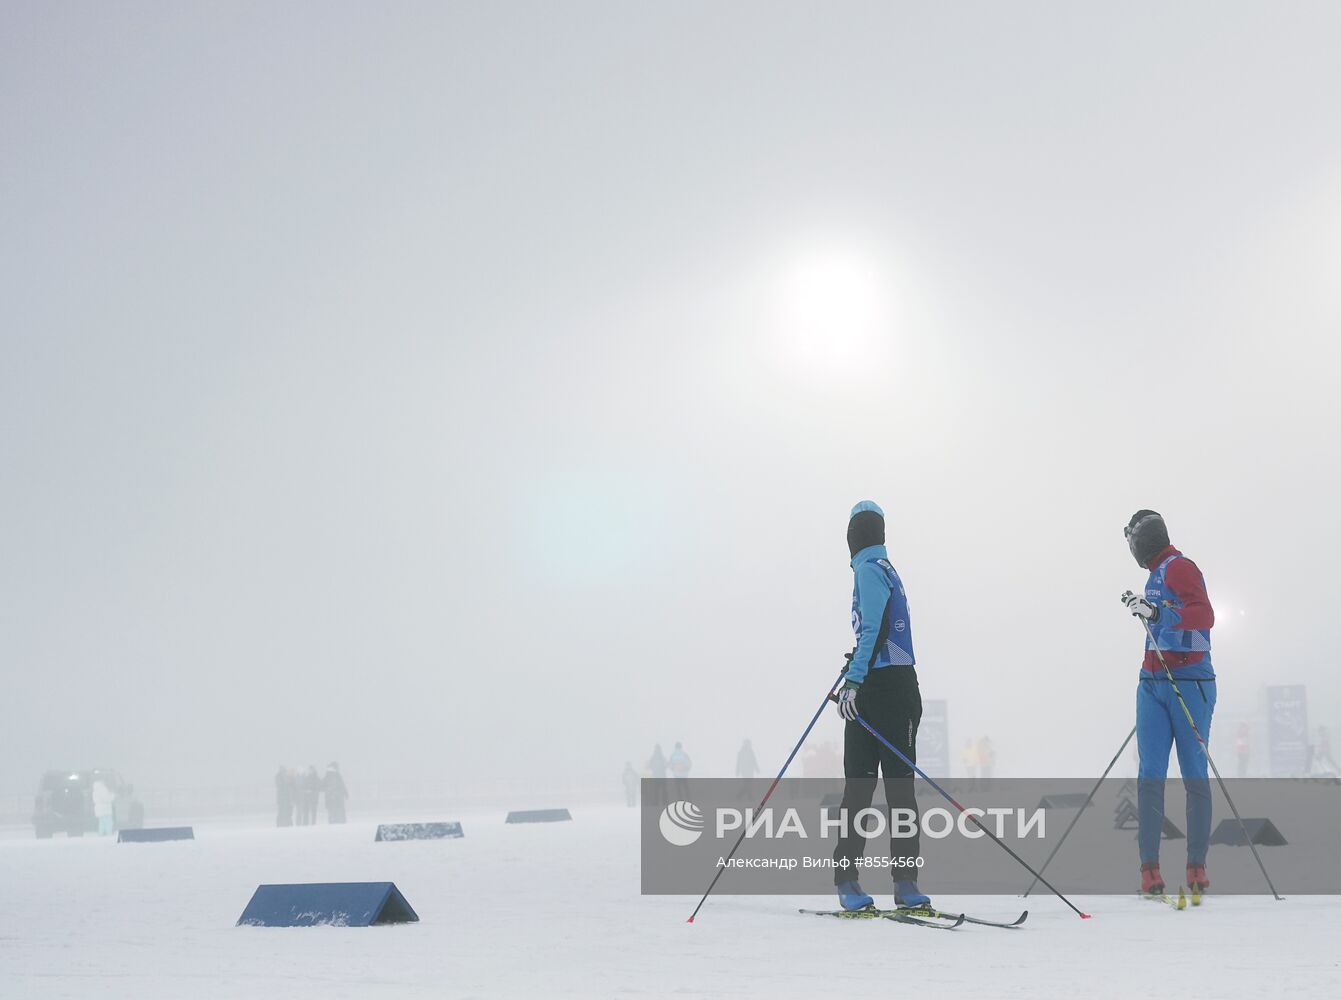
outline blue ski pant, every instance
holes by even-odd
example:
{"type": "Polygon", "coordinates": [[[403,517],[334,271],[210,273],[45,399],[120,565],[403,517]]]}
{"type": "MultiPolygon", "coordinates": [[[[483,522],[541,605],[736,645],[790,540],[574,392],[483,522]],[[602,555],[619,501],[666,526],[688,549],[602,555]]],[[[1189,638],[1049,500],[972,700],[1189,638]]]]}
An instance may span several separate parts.
{"type": "MultiPolygon", "coordinates": [[[[1138,783],[1139,853],[1142,862],[1158,862],[1164,819],[1164,793],[1171,748],[1175,747],[1186,793],[1187,837],[1187,864],[1204,864],[1208,846],[1212,808],[1207,758],[1168,679],[1159,675],[1154,677],[1142,677],[1137,689],[1136,723],[1139,760],[1138,783]]],[[[1209,741],[1211,722],[1216,700],[1215,680],[1177,680],[1177,686],[1203,738],[1209,741]]]]}

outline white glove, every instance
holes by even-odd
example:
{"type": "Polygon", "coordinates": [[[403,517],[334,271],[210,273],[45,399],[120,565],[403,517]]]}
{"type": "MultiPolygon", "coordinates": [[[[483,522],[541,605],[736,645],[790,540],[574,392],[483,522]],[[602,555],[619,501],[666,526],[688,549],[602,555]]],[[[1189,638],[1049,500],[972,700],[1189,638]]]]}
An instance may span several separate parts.
{"type": "Polygon", "coordinates": [[[1133,616],[1138,616],[1149,622],[1156,622],[1159,617],[1159,611],[1157,607],[1143,597],[1128,590],[1122,595],[1121,600],[1133,616]]]}
{"type": "Polygon", "coordinates": [[[856,722],[858,713],[857,706],[857,696],[860,686],[851,682],[847,682],[838,694],[837,702],[838,712],[843,719],[849,722],[856,722]]]}

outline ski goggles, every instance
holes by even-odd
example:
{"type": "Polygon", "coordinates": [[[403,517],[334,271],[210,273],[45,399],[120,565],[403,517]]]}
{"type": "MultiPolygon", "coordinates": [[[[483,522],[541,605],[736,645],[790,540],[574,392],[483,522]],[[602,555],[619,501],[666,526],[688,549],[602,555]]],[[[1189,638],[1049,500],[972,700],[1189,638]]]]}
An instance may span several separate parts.
{"type": "Polygon", "coordinates": [[[1133,524],[1129,524],[1124,527],[1124,537],[1129,541],[1141,528],[1145,524],[1153,520],[1162,520],[1162,516],[1157,513],[1150,513],[1141,518],[1133,524]]]}

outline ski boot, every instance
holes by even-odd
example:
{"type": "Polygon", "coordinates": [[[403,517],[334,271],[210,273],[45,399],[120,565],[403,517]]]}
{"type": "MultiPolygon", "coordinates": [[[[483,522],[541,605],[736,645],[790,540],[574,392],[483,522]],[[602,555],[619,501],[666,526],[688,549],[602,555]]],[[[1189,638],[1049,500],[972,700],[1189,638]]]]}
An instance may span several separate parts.
{"type": "Polygon", "coordinates": [[[1191,895],[1191,905],[1200,906],[1202,902],[1202,895],[1204,891],[1209,889],[1210,885],[1204,864],[1188,864],[1187,869],[1187,879],[1191,895]]]}
{"type": "Polygon", "coordinates": [[[853,911],[873,907],[874,899],[864,892],[856,880],[852,880],[835,884],[835,889],[838,894],[839,903],[844,910],[853,911]]]}
{"type": "Polygon", "coordinates": [[[1148,895],[1162,895],[1165,890],[1165,884],[1157,862],[1151,863],[1147,862],[1141,864],[1141,893],[1148,895]]]}
{"type": "Polygon", "coordinates": [[[930,898],[919,891],[916,880],[902,880],[895,882],[895,896],[896,906],[901,909],[909,909],[928,908],[932,905],[930,898]]]}
{"type": "Polygon", "coordinates": [[[1188,863],[1186,872],[1187,885],[1196,892],[1204,891],[1210,888],[1210,884],[1204,864],[1196,864],[1188,863]]]}

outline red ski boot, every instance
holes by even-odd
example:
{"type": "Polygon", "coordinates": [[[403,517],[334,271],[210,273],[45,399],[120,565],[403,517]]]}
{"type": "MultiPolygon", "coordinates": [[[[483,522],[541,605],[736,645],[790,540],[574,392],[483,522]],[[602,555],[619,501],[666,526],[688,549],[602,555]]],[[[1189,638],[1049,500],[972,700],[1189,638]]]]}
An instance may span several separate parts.
{"type": "Polygon", "coordinates": [[[1204,891],[1209,889],[1210,885],[1204,864],[1198,865],[1188,863],[1186,873],[1187,883],[1190,888],[1196,891],[1204,891]]]}
{"type": "Polygon", "coordinates": [[[1160,872],[1159,863],[1141,863],[1141,890],[1143,894],[1152,895],[1163,895],[1165,888],[1165,884],[1160,872]]]}

